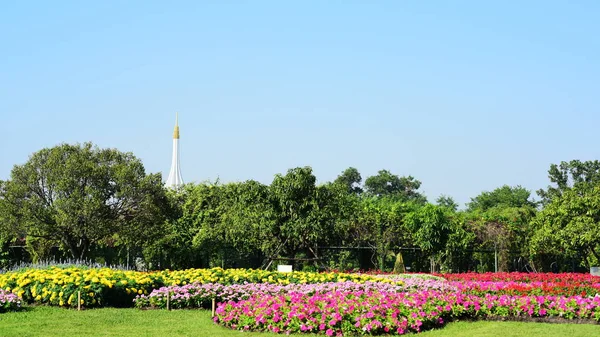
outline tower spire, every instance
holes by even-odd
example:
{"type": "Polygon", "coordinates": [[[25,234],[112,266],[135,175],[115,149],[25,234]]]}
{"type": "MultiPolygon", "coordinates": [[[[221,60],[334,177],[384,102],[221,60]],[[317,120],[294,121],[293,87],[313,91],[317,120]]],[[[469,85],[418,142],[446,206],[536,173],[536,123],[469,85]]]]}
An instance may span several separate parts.
{"type": "Polygon", "coordinates": [[[180,135],[179,134],[178,117],[178,113],[176,111],[176,121],[174,129],[173,138],[174,139],[179,139],[180,135]]]}
{"type": "Polygon", "coordinates": [[[173,145],[172,162],[170,172],[166,182],[166,187],[175,189],[179,187],[184,184],[181,174],[180,170],[179,147],[179,140],[180,136],[178,122],[178,113],[176,113],[176,121],[173,134],[173,145]]]}

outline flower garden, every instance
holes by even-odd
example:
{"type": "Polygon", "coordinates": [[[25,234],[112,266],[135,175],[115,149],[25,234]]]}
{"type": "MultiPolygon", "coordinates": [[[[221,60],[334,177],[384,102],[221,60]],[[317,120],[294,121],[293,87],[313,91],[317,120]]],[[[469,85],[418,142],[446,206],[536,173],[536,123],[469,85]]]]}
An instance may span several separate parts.
{"type": "Polygon", "coordinates": [[[308,273],[302,272],[282,273],[258,270],[234,269],[192,269],[177,271],[141,272],[86,268],[52,268],[45,269],[28,269],[0,274],[0,312],[18,310],[22,304],[55,306],[68,308],[120,307],[135,307],[141,309],[191,309],[210,308],[213,300],[217,303],[213,320],[219,325],[237,330],[282,333],[315,333],[330,336],[365,334],[371,335],[404,334],[440,327],[452,320],[503,319],[573,321],[596,324],[600,321],[600,278],[585,274],[532,274],[508,273],[423,275],[378,275],[335,273],[308,273]]]}

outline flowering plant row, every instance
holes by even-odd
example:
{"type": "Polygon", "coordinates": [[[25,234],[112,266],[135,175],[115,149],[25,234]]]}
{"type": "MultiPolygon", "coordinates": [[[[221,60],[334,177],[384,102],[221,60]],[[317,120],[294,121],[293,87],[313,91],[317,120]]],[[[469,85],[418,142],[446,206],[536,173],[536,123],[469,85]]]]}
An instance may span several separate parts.
{"type": "Polygon", "coordinates": [[[595,284],[559,282],[539,282],[541,281],[529,282],[501,281],[451,281],[448,283],[465,293],[478,294],[492,293],[497,294],[522,295],[555,295],[570,296],[579,295],[583,296],[600,294],[600,283],[595,284]]]}
{"type": "Polygon", "coordinates": [[[219,304],[214,320],[221,325],[240,330],[264,331],[294,333],[301,332],[324,333],[329,336],[364,334],[376,335],[389,333],[400,334],[419,331],[441,325],[448,319],[459,318],[483,318],[492,316],[509,317],[557,317],[600,320],[600,297],[515,296],[486,294],[481,296],[458,293],[447,293],[436,291],[426,291],[410,293],[391,293],[367,291],[345,292],[339,290],[326,293],[307,294],[294,292],[284,295],[259,295],[237,302],[231,301],[219,304]]]}
{"type": "Polygon", "coordinates": [[[369,281],[362,283],[348,281],[344,282],[331,282],[316,284],[289,284],[289,285],[250,283],[231,285],[224,285],[216,283],[193,283],[182,286],[168,286],[153,290],[149,295],[137,295],[134,301],[137,308],[167,308],[167,300],[169,296],[170,308],[195,308],[208,307],[213,299],[218,302],[245,300],[253,296],[264,295],[281,295],[293,292],[307,294],[327,293],[332,291],[351,292],[357,291],[389,293],[423,291],[421,290],[457,291],[457,288],[444,281],[417,279],[407,279],[404,284],[393,284],[369,281]]]}
{"type": "MultiPolygon", "coordinates": [[[[417,272],[405,273],[398,274],[398,273],[390,271],[372,270],[361,270],[355,269],[353,270],[349,270],[343,271],[344,273],[357,274],[363,274],[368,275],[379,276],[379,277],[383,276],[394,279],[399,279],[416,278],[436,280],[444,280],[445,278],[440,274],[433,274],[417,272]]],[[[340,270],[331,270],[336,272],[340,272],[340,270]]]]}
{"type": "Polygon", "coordinates": [[[584,285],[600,284],[600,277],[589,274],[575,273],[533,273],[505,272],[493,273],[489,272],[487,273],[468,273],[446,274],[440,274],[438,275],[450,281],[490,281],[495,282],[502,281],[525,282],[536,282],[569,283],[586,284],[584,285]]]}
{"type": "Polygon", "coordinates": [[[148,295],[138,295],[134,301],[136,307],[143,308],[148,307],[165,308],[168,295],[172,308],[198,308],[207,306],[214,298],[217,302],[236,301],[248,299],[254,296],[274,295],[284,295],[289,293],[322,294],[338,290],[345,292],[361,291],[382,292],[396,292],[401,286],[375,282],[367,282],[363,284],[352,282],[329,282],[318,284],[292,284],[286,285],[250,283],[235,285],[225,285],[213,283],[204,284],[194,283],[183,286],[173,286],[160,288],[153,291],[148,295]]]}
{"type": "Polygon", "coordinates": [[[81,268],[77,267],[63,268],[52,267],[47,269],[28,269],[0,274],[0,288],[15,293],[26,302],[71,307],[78,306],[77,299],[80,298],[80,304],[86,307],[115,306],[131,306],[136,295],[147,295],[153,290],[168,285],[185,285],[191,283],[216,283],[225,285],[247,283],[265,283],[285,285],[290,284],[310,284],[315,283],[352,281],[358,283],[378,281],[391,284],[402,284],[402,282],[365,275],[354,275],[339,273],[310,273],[302,272],[282,273],[259,270],[241,269],[224,269],[220,268],[206,269],[192,269],[177,271],[142,272],[113,270],[106,268],[81,268]]]}
{"type": "Polygon", "coordinates": [[[403,283],[402,281],[387,279],[371,275],[357,274],[352,274],[333,272],[326,273],[304,272],[295,271],[288,273],[284,273],[272,271],[248,269],[231,269],[213,268],[211,269],[191,269],[171,271],[162,271],[157,273],[164,281],[164,285],[183,285],[194,282],[207,283],[217,283],[225,285],[233,284],[250,283],[291,284],[309,284],[331,282],[340,282],[351,281],[359,283],[363,283],[369,281],[375,281],[393,284],[403,283]]]}
{"type": "Polygon", "coordinates": [[[0,274],[0,288],[14,293],[29,303],[45,304],[70,307],[78,305],[77,301],[79,296],[81,305],[88,307],[109,305],[114,306],[128,306],[135,295],[147,293],[162,284],[161,280],[148,274],[129,271],[112,270],[107,268],[98,269],[66,268],[52,267],[48,269],[28,269],[20,271],[0,274]]]}
{"type": "Polygon", "coordinates": [[[563,295],[567,296],[580,295],[584,296],[589,295],[593,296],[600,293],[600,277],[594,276],[587,274],[565,273],[561,274],[545,273],[486,273],[482,274],[474,273],[465,273],[461,274],[444,274],[445,277],[455,286],[464,292],[479,294],[488,293],[522,295],[563,295]]]}
{"type": "Polygon", "coordinates": [[[21,307],[21,302],[18,296],[17,295],[7,291],[0,289],[0,313],[8,311],[11,311],[16,310],[21,307]]]}

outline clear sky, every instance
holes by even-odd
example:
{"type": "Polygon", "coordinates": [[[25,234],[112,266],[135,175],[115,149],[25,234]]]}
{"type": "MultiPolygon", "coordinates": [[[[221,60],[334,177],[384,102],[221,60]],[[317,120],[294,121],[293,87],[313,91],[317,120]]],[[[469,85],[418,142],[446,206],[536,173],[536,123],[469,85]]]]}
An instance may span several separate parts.
{"type": "Polygon", "coordinates": [[[0,179],[8,179],[12,165],[24,163],[32,152],[64,142],[93,142],[101,146],[130,151],[142,159],[148,172],[161,172],[165,180],[170,166],[172,132],[176,110],[180,118],[182,175],[186,182],[209,180],[238,181],[253,179],[269,184],[275,174],[297,166],[312,166],[319,182],[331,181],[348,166],[356,167],[365,178],[383,168],[400,175],[412,175],[423,182],[422,189],[431,201],[441,194],[451,195],[462,204],[479,193],[508,183],[535,190],[548,184],[547,171],[550,164],[573,159],[599,159],[600,1],[209,1],[0,1],[0,179]]]}

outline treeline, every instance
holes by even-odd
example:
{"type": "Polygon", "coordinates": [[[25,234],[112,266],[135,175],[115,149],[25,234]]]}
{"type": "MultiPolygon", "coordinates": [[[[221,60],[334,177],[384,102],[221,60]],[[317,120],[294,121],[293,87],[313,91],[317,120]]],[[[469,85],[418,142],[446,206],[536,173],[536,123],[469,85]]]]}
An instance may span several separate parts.
{"type": "Polygon", "coordinates": [[[452,197],[442,196],[431,202],[419,190],[421,182],[411,176],[402,177],[385,170],[364,179],[356,168],[347,168],[332,182],[317,184],[311,167],[299,167],[277,175],[269,185],[250,180],[236,183],[211,182],[186,185],[176,191],[164,189],[160,174],[146,174],[141,161],[131,154],[111,149],[100,149],[87,142],[81,145],[65,144],[35,152],[26,163],[14,166],[9,180],[0,182],[0,239],[3,243],[0,264],[8,265],[18,261],[69,258],[86,259],[109,264],[141,264],[153,269],[199,267],[273,267],[277,264],[293,264],[296,269],[332,268],[337,269],[364,269],[459,272],[464,271],[522,270],[541,271],[584,271],[599,264],[600,256],[600,161],[575,161],[551,165],[549,172],[550,187],[536,192],[540,201],[534,201],[531,192],[519,186],[502,186],[473,197],[462,211],[452,197]]]}

